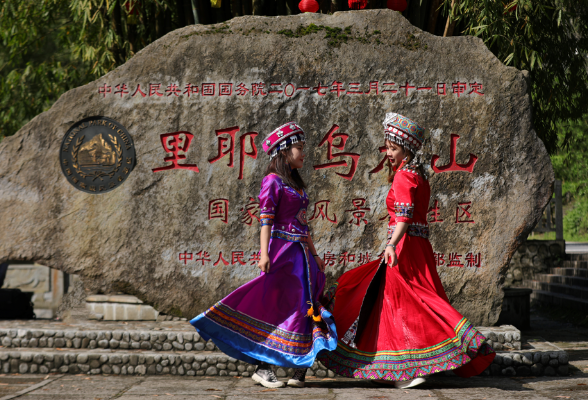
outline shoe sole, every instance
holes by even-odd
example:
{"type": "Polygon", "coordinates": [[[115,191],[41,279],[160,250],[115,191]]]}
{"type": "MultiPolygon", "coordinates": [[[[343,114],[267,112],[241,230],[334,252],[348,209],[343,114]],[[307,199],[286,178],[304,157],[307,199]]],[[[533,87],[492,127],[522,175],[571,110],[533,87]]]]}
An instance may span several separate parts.
{"type": "Polygon", "coordinates": [[[277,383],[272,383],[265,380],[260,376],[255,373],[252,375],[252,379],[263,386],[269,388],[277,388],[284,387],[284,383],[280,381],[276,382],[277,383]]]}
{"type": "Polygon", "coordinates": [[[290,379],[287,384],[287,386],[291,387],[300,388],[304,388],[305,384],[305,382],[297,381],[299,380],[290,379]]]}
{"type": "Polygon", "coordinates": [[[409,382],[411,383],[404,384],[400,382],[396,382],[395,385],[396,388],[401,389],[406,389],[414,387],[419,385],[425,382],[425,379],[423,378],[416,378],[413,380],[409,382]]]}

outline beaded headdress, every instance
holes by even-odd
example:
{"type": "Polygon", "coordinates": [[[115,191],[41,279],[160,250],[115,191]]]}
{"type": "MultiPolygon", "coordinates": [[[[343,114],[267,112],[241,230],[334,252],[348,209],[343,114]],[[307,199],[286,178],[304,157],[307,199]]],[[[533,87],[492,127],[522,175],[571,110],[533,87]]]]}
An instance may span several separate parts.
{"type": "Polygon", "coordinates": [[[407,148],[416,156],[416,153],[420,150],[425,139],[425,129],[412,120],[397,113],[387,113],[383,123],[384,127],[385,138],[391,141],[407,148]]]}
{"type": "Polygon", "coordinates": [[[263,150],[270,156],[270,160],[276,156],[280,150],[283,150],[287,148],[291,145],[298,142],[305,142],[305,137],[304,132],[300,126],[295,122],[289,122],[277,128],[268,135],[262,144],[263,150]]]}

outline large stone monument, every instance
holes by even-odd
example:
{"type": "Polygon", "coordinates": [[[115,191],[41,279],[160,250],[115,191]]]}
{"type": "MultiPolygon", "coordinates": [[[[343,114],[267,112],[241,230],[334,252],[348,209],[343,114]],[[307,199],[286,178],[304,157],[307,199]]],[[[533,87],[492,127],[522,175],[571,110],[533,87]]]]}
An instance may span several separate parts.
{"type": "Polygon", "coordinates": [[[307,156],[303,173],[311,200],[307,215],[319,254],[326,260],[330,282],[349,269],[378,256],[384,249],[387,219],[384,201],[389,187],[383,162],[382,121],[386,112],[396,111],[417,121],[430,130],[431,238],[442,280],[453,305],[477,325],[496,323],[503,295],[501,289],[510,258],[539,217],[550,196],[553,174],[548,154],[532,128],[528,73],[504,66],[477,37],[440,38],[418,30],[397,13],[385,9],[320,15],[308,14],[285,17],[242,17],[214,26],[190,26],[171,33],[145,48],[127,63],[94,82],[67,92],[47,111],[0,144],[0,260],[34,261],[81,276],[96,293],[119,291],[135,295],[163,312],[192,317],[258,274],[259,220],[257,197],[268,159],[261,149],[261,141],[274,127],[295,119],[307,132],[307,156]]]}

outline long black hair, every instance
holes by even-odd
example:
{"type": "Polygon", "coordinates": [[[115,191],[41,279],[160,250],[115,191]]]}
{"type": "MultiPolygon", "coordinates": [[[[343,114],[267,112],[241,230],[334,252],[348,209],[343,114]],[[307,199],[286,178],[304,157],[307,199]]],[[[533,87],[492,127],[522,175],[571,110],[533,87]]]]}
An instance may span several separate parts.
{"type": "Polygon", "coordinates": [[[283,180],[285,184],[297,190],[301,190],[307,187],[297,169],[292,169],[287,162],[289,154],[291,156],[292,144],[283,150],[280,150],[276,156],[271,160],[266,170],[265,175],[273,173],[279,176],[283,180]]]}

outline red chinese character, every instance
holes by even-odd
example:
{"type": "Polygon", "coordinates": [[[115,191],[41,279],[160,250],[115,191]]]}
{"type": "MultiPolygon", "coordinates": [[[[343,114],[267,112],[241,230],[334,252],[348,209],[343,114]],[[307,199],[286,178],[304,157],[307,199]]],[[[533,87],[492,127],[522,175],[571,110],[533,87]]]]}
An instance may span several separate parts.
{"type": "Polygon", "coordinates": [[[428,222],[431,223],[443,222],[443,219],[440,218],[440,209],[438,205],[438,200],[435,200],[434,205],[430,207],[427,213],[428,213],[428,222]]]}
{"type": "Polygon", "coordinates": [[[238,96],[242,96],[246,95],[249,91],[249,90],[244,83],[239,83],[236,88],[235,91],[238,96]]]}
{"type": "Polygon", "coordinates": [[[129,94],[127,85],[125,83],[121,83],[123,84],[116,85],[114,94],[120,94],[121,98],[126,94],[129,94]]]}
{"type": "Polygon", "coordinates": [[[360,83],[349,83],[348,86],[347,94],[364,94],[364,92],[360,90],[360,83]]]}
{"type": "Polygon", "coordinates": [[[232,168],[234,167],[234,147],[235,135],[239,130],[239,126],[228,128],[215,131],[218,138],[218,155],[208,161],[212,164],[218,161],[225,156],[229,154],[229,162],[227,165],[232,168]],[[228,137],[221,137],[221,135],[228,135],[228,137]]]}
{"type": "Polygon", "coordinates": [[[359,253],[358,258],[358,263],[361,265],[365,264],[371,261],[371,254],[368,252],[364,253],[366,254],[359,253]]]}
{"type": "Polygon", "coordinates": [[[219,252],[219,256],[217,260],[217,261],[212,265],[217,266],[222,262],[225,266],[229,264],[228,261],[225,260],[222,254],[222,252],[219,252]]]}
{"type": "Polygon", "coordinates": [[[332,84],[330,90],[330,92],[335,92],[337,93],[337,97],[340,97],[341,92],[345,93],[345,88],[344,90],[342,82],[339,82],[335,80],[332,84]]]}
{"type": "Polygon", "coordinates": [[[470,83],[470,87],[471,91],[467,94],[471,94],[474,93],[482,96],[485,94],[479,91],[482,90],[483,90],[483,85],[480,83],[473,82],[475,83],[470,83]]]}
{"type": "Polygon", "coordinates": [[[323,96],[326,94],[326,90],[330,88],[327,86],[321,86],[323,85],[319,82],[318,86],[317,87],[313,87],[312,89],[317,91],[317,92],[319,96],[323,96]],[[324,92],[321,90],[325,90],[324,92]]]}
{"type": "Polygon", "coordinates": [[[189,98],[193,93],[195,95],[199,93],[199,89],[197,85],[193,85],[189,83],[187,84],[186,85],[183,94],[187,94],[189,98]]]}
{"type": "Polygon", "coordinates": [[[265,91],[265,83],[259,82],[261,83],[253,83],[252,86],[252,96],[260,95],[262,96],[266,96],[267,94],[265,91]]]}
{"type": "Polygon", "coordinates": [[[461,164],[457,163],[455,158],[457,141],[460,137],[460,136],[451,133],[450,156],[450,161],[447,165],[438,167],[436,165],[437,160],[440,158],[438,155],[433,155],[431,159],[431,166],[435,173],[454,171],[462,171],[472,173],[478,158],[476,155],[470,153],[469,157],[469,161],[465,164],[461,164]]]}
{"type": "MultiPolygon", "coordinates": [[[[349,134],[341,133],[335,134],[335,131],[340,128],[335,123],[319,144],[319,147],[328,142],[327,153],[327,157],[329,161],[336,157],[351,157],[351,165],[348,173],[344,174],[336,172],[336,174],[346,179],[351,181],[357,169],[357,166],[360,155],[356,153],[342,152],[333,154],[332,151],[333,147],[339,150],[344,150],[345,145],[349,137],[349,134]],[[339,144],[334,144],[335,139],[339,139],[339,144]]],[[[334,162],[314,166],[315,170],[349,165],[347,161],[338,161],[334,162]]]]}
{"type": "MultiPolygon", "coordinates": [[[[376,173],[382,170],[385,164],[388,159],[387,154],[385,154],[383,158],[377,166],[369,172],[370,174],[375,173],[376,173]]],[[[386,153],[387,150],[386,145],[379,147],[379,152],[382,153],[386,153]]]]}
{"type": "Polygon", "coordinates": [[[202,92],[201,90],[202,96],[213,96],[215,95],[216,85],[215,83],[203,83],[202,86],[202,92]]]}
{"type": "Polygon", "coordinates": [[[179,253],[179,261],[183,261],[186,266],[187,262],[187,261],[191,261],[193,258],[193,253],[187,253],[186,251],[183,253],[179,253]]]}
{"type": "MultiPolygon", "coordinates": [[[[381,91],[383,92],[381,93],[397,93],[397,90],[395,89],[386,89],[381,91]]],[[[393,82],[388,82],[390,83],[383,83],[382,85],[383,87],[390,86],[394,86],[397,84],[393,82]]],[[[402,89],[402,86],[401,87],[402,89]]]]}
{"type": "Polygon", "coordinates": [[[452,90],[453,94],[457,94],[458,98],[465,92],[467,85],[465,82],[461,82],[457,81],[457,82],[452,83],[452,90]]]}
{"type": "Polygon", "coordinates": [[[348,262],[350,263],[355,261],[355,254],[349,254],[349,253],[345,251],[339,255],[339,259],[338,264],[343,264],[344,268],[346,266],[348,262]]]}
{"type": "Polygon", "coordinates": [[[209,201],[208,219],[220,219],[226,224],[228,220],[228,207],[229,203],[228,199],[224,199],[216,199],[209,201]]]}
{"type": "Polygon", "coordinates": [[[163,158],[165,162],[171,162],[171,165],[156,168],[151,170],[154,172],[173,169],[185,169],[200,172],[196,164],[179,164],[178,161],[186,159],[186,154],[194,135],[185,131],[180,131],[171,133],[161,134],[160,137],[163,147],[166,153],[171,153],[171,156],[163,158]],[[178,154],[180,150],[184,154],[178,154]]]}
{"type": "Polygon", "coordinates": [[[333,219],[331,219],[328,215],[328,209],[330,202],[330,200],[323,200],[319,201],[314,204],[314,209],[313,216],[308,220],[311,221],[319,217],[323,220],[327,219],[329,222],[333,223],[337,223],[337,218],[336,214],[333,214],[333,219]]]}
{"type": "Polygon", "coordinates": [[[445,258],[444,260],[445,254],[443,253],[436,253],[435,251],[434,255],[435,261],[437,267],[445,265],[445,258]]]}
{"type": "Polygon", "coordinates": [[[448,267],[462,267],[463,269],[464,265],[461,262],[461,257],[463,256],[457,253],[450,253],[449,256],[449,262],[448,267]]]}
{"type": "Polygon", "coordinates": [[[284,90],[284,94],[288,97],[292,97],[296,91],[296,90],[295,86],[291,83],[289,83],[285,86],[284,90]]]}
{"type": "Polygon", "coordinates": [[[388,223],[391,217],[389,213],[386,213],[383,217],[379,218],[379,221],[388,220],[388,223]]]}
{"type": "Polygon", "coordinates": [[[385,250],[384,250],[376,257],[380,258],[384,258],[385,252],[385,250]]]}
{"type": "Polygon", "coordinates": [[[309,90],[312,88],[308,87],[298,87],[296,88],[297,92],[299,90],[309,90]]]}
{"type": "Polygon", "coordinates": [[[466,261],[466,267],[474,267],[478,268],[481,267],[481,255],[480,253],[474,254],[470,252],[468,253],[467,253],[465,257],[466,261]]]}
{"type": "Polygon", "coordinates": [[[417,87],[413,86],[409,86],[411,85],[407,82],[406,81],[405,85],[402,85],[398,88],[403,89],[404,87],[405,91],[405,95],[408,96],[409,92],[409,89],[414,89],[417,87]]]}
{"type": "Polygon", "coordinates": [[[112,88],[106,84],[103,84],[105,85],[99,87],[98,90],[99,94],[102,94],[104,98],[107,95],[105,94],[109,94],[112,92],[112,88]]]}
{"type": "Polygon", "coordinates": [[[458,203],[458,207],[456,209],[456,218],[455,223],[475,223],[475,222],[472,218],[472,216],[470,210],[472,203],[471,201],[469,202],[458,203]]]}
{"type": "Polygon", "coordinates": [[[432,87],[425,86],[427,87],[417,87],[417,91],[421,91],[425,90],[428,91],[432,90],[432,87]]]}
{"type": "Polygon", "coordinates": [[[149,87],[149,97],[151,97],[154,95],[158,96],[159,97],[163,96],[163,94],[159,92],[160,88],[161,88],[161,84],[151,84],[150,82],[149,87]]]}
{"type": "Polygon", "coordinates": [[[247,262],[243,261],[244,253],[243,251],[233,251],[232,254],[232,259],[231,264],[234,265],[237,263],[241,264],[242,265],[246,265],[246,263],[247,262]]]}
{"type": "Polygon", "coordinates": [[[176,96],[177,97],[182,94],[181,89],[178,88],[178,85],[174,84],[169,84],[166,89],[165,93],[166,93],[168,97],[172,95],[172,94],[176,96]]]}
{"type": "Polygon", "coordinates": [[[254,219],[256,219],[259,223],[260,217],[258,216],[259,212],[259,202],[252,197],[249,197],[249,203],[245,206],[239,210],[243,213],[241,217],[241,222],[251,226],[254,219]]]}
{"type": "Polygon", "coordinates": [[[248,261],[249,262],[251,262],[250,266],[251,265],[255,265],[259,263],[260,259],[260,255],[261,254],[253,252],[248,261]]]}
{"type": "Polygon", "coordinates": [[[146,97],[146,94],[141,90],[140,85],[141,84],[138,84],[136,89],[134,93],[130,96],[134,97],[138,92],[142,97],[146,97]]]}
{"type": "Polygon", "coordinates": [[[195,258],[195,262],[202,262],[202,265],[204,265],[205,261],[211,262],[209,261],[211,261],[209,253],[205,251],[201,251],[197,253],[196,254],[197,258],[195,258]]]}
{"type": "Polygon", "coordinates": [[[239,174],[238,179],[241,180],[243,179],[243,174],[245,159],[246,156],[251,158],[256,159],[258,154],[257,148],[255,144],[254,139],[258,134],[257,132],[249,132],[240,136],[240,155],[239,174]],[[246,149],[246,141],[249,137],[249,143],[252,150],[249,153],[246,149]]]}
{"type": "Polygon", "coordinates": [[[368,92],[365,93],[367,94],[371,94],[372,90],[374,90],[376,95],[380,94],[379,93],[379,81],[370,81],[369,84],[369,88],[368,92]]]}
{"type": "Polygon", "coordinates": [[[274,90],[273,87],[276,86],[280,86],[283,84],[279,83],[270,83],[270,88],[269,93],[281,93],[284,91],[280,89],[278,90],[274,90]]]}
{"type": "Polygon", "coordinates": [[[325,264],[325,266],[334,266],[337,260],[336,257],[336,255],[331,253],[330,251],[326,251],[328,252],[324,253],[323,260],[325,264]]]}
{"type": "Polygon", "coordinates": [[[443,96],[447,94],[446,91],[446,83],[437,83],[436,88],[437,86],[437,95],[443,95],[443,96]]]}
{"type": "Polygon", "coordinates": [[[233,85],[232,83],[220,83],[219,86],[219,96],[228,96],[232,95],[233,85]]]}
{"type": "Polygon", "coordinates": [[[362,198],[352,199],[352,203],[355,208],[350,210],[346,210],[346,212],[352,212],[354,219],[349,221],[350,224],[354,224],[359,227],[362,221],[363,221],[367,226],[368,222],[365,218],[366,212],[372,209],[364,207],[367,199],[362,198]]]}

